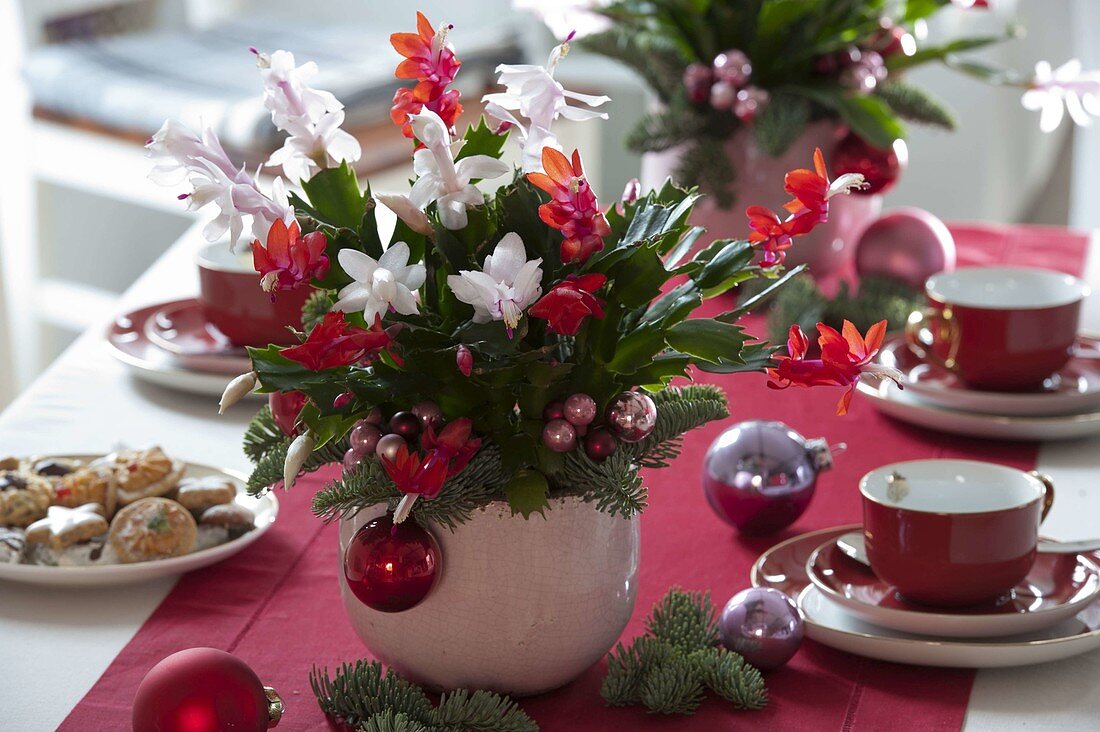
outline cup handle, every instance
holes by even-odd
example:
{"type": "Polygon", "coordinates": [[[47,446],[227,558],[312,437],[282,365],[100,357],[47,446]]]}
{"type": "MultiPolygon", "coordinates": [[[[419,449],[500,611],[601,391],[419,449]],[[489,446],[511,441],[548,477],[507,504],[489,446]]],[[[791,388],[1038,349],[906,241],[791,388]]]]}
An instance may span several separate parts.
{"type": "Polygon", "coordinates": [[[929,359],[949,370],[955,370],[956,360],[959,344],[959,332],[958,323],[953,317],[950,307],[942,309],[927,307],[911,312],[906,324],[905,337],[908,344],[922,359],[929,359]],[[948,352],[946,358],[942,358],[933,351],[936,341],[948,341],[948,352]]]}
{"type": "Polygon", "coordinates": [[[1030,475],[1040,481],[1044,485],[1043,504],[1040,521],[1041,522],[1045,520],[1051,509],[1055,498],[1055,488],[1053,480],[1049,475],[1043,474],[1033,470],[1028,473],[1030,475]]]}

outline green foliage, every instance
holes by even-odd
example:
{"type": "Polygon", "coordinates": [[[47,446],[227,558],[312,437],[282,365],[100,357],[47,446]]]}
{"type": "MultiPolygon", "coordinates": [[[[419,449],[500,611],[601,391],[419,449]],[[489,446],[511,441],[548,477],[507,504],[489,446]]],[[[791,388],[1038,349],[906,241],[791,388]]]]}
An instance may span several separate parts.
{"type": "Polygon", "coordinates": [[[756,119],[753,128],[757,146],[768,155],[777,156],[783,154],[803,131],[810,117],[811,105],[808,99],[788,92],[777,92],[756,119]]]}
{"type": "Polygon", "coordinates": [[[949,109],[921,88],[902,81],[891,81],[882,85],[877,89],[876,94],[882,99],[899,115],[907,119],[952,130],[956,128],[956,121],[949,109]]]}
{"type": "Polygon", "coordinates": [[[717,387],[710,385],[691,385],[683,387],[670,387],[651,396],[657,406],[657,421],[653,432],[641,442],[623,446],[624,451],[629,452],[632,459],[640,466],[650,468],[665,468],[680,452],[684,434],[708,422],[728,418],[729,412],[725,394],[717,387]]]}
{"type": "MultiPolygon", "coordinates": [[[[244,437],[244,451],[253,464],[253,470],[247,482],[247,491],[254,496],[272,487],[283,480],[283,468],[288,450],[292,439],[284,435],[275,424],[269,408],[265,405],[253,418],[247,428],[244,437]]],[[[307,473],[315,471],[326,464],[340,461],[349,446],[345,438],[317,448],[309,457],[303,467],[303,471],[307,473]]]]}
{"type": "Polygon", "coordinates": [[[496,158],[501,156],[504,144],[508,140],[507,135],[497,135],[487,124],[485,118],[481,117],[477,125],[470,125],[465,133],[463,145],[455,155],[455,161],[475,155],[485,155],[496,158]]]}
{"type": "Polygon", "coordinates": [[[459,690],[442,694],[438,706],[434,706],[423,689],[390,670],[384,670],[380,662],[361,660],[353,664],[344,663],[334,676],[315,667],[310,672],[310,683],[319,705],[324,713],[364,732],[537,732],[538,727],[510,697],[481,690],[475,691],[459,690]]]}
{"type": "Polygon", "coordinates": [[[739,655],[719,646],[716,612],[708,594],[686,592],[674,587],[654,607],[646,623],[647,633],[637,638],[627,647],[620,643],[608,656],[608,671],[601,687],[601,695],[610,706],[642,705],[654,713],[690,715],[700,706],[708,689],[740,709],[759,709],[767,704],[767,695],[762,675],[739,655]]]}

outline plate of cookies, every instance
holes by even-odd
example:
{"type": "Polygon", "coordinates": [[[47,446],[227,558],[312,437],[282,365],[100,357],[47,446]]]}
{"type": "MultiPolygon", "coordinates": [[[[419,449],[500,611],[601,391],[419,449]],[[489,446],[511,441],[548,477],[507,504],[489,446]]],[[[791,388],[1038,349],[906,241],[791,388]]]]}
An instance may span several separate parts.
{"type": "Polygon", "coordinates": [[[45,585],[80,586],[121,584],[183,573],[208,566],[239,552],[260,537],[273,524],[279,508],[275,495],[251,496],[245,492],[245,476],[235,472],[182,461],[165,453],[159,446],[143,449],[122,449],[106,455],[70,455],[0,459],[0,579],[45,585]]]}

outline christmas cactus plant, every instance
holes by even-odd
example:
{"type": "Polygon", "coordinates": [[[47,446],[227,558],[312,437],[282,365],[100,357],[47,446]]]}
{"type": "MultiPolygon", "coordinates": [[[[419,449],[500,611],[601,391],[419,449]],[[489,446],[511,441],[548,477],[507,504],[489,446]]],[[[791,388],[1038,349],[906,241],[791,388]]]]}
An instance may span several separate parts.
{"type": "Polygon", "coordinates": [[[483,119],[457,137],[454,126],[462,104],[450,85],[461,65],[445,35],[418,13],[417,33],[395,33],[391,42],[403,58],[396,76],[417,82],[394,97],[393,120],[410,139],[415,180],[405,196],[363,192],[349,163],[359,153],[353,139],[340,130],[342,111],[334,97],[307,84],[313,65],[297,66],[288,52],[257,55],[273,120],[289,137],[270,162],[300,182],[288,193],[278,179],[267,195],[254,177],[230,164],[212,132],[199,137],[170,122],[150,143],[161,174],[188,173],[195,190],[185,196],[195,205],[213,202],[222,210],[210,233],[239,236],[251,218],[257,285],[276,298],[289,289],[312,288],[297,345],[248,349],[253,369],[227,386],[223,409],[255,388],[271,397],[246,432],[246,452],[256,464],[249,488],[258,492],[329,463],[342,462],[342,474],[314,497],[315,513],[331,518],[387,502],[399,523],[409,516],[453,528],[493,500],[503,500],[525,517],[545,509],[551,496],[576,495],[603,511],[630,517],[647,505],[640,469],[665,466],[677,453],[685,431],[727,415],[726,397],[712,385],[670,385],[695,371],[727,373],[772,369],[775,385],[852,384],[871,367],[875,338],[823,333],[821,358],[809,360],[804,335],[792,333],[792,357],[773,359],[774,348],[757,341],[737,324],[740,317],[791,277],[781,266],[791,240],[826,219],[830,198],[862,183],[858,175],[829,181],[819,152],[814,170],[793,171],[785,183],[793,198],[782,215],[757,206],[750,210],[751,237],[696,247],[703,231],[686,223],[698,194],[670,184],[642,195],[630,184],[622,200],[603,207],[588,183],[579,151],[562,152],[552,131],[556,118],[590,119],[606,98],[572,93],[554,79],[554,68],[569,46],[556,47],[547,66],[500,66],[501,91],[485,97],[492,124],[483,119]],[[769,278],[759,293],[711,317],[692,317],[703,303],[756,276],[769,278]],[[499,158],[510,136],[521,144],[523,169],[513,171],[499,158]],[[396,226],[387,237],[379,230],[378,203],[396,213],[396,226]]]}

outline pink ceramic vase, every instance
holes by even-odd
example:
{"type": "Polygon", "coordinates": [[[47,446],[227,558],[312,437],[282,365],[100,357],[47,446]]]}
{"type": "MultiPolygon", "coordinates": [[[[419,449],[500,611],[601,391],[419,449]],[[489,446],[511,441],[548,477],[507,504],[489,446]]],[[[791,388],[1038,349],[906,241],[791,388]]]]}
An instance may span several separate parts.
{"type": "MultiPolygon", "coordinates": [[[[741,130],[727,141],[725,150],[736,176],[731,188],[736,202],[728,209],[723,209],[708,195],[695,206],[691,224],[706,227],[707,235],[701,239],[701,246],[719,238],[745,238],[749,232],[744,208],[755,204],[764,205],[778,211],[790,197],[783,189],[784,175],[794,168],[812,168],[813,149],[820,146],[828,163],[833,148],[846,130],[828,122],[818,122],[808,126],[783,155],[774,158],[758,148],[750,132],[741,130]]],[[[828,221],[809,234],[798,239],[787,253],[787,266],[807,264],[813,277],[822,278],[843,269],[850,263],[858,237],[866,227],[878,217],[882,206],[881,195],[855,195],[832,198],[828,221]]],[[[643,156],[641,181],[644,191],[661,186],[678,164],[680,150],[675,148],[659,153],[648,153],[643,156]]]]}

